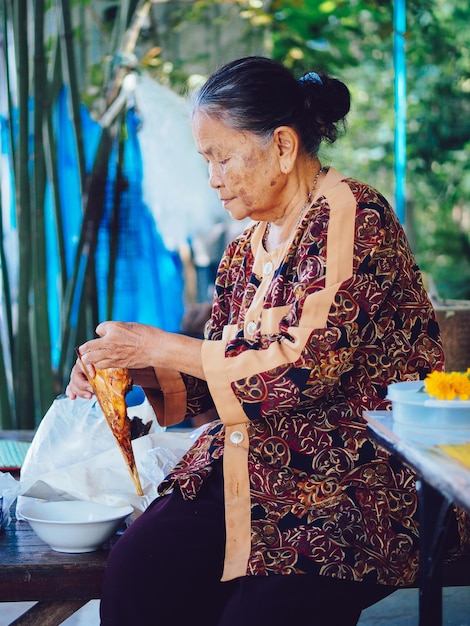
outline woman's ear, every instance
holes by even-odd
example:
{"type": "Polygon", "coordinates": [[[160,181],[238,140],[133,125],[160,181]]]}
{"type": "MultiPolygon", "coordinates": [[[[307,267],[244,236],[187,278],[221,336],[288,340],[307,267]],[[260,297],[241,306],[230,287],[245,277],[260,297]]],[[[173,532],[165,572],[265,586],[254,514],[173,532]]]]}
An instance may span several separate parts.
{"type": "Polygon", "coordinates": [[[292,171],[298,154],[299,146],[299,139],[295,130],[288,126],[281,126],[276,128],[273,135],[273,139],[277,152],[280,167],[280,171],[286,174],[292,171]]]}

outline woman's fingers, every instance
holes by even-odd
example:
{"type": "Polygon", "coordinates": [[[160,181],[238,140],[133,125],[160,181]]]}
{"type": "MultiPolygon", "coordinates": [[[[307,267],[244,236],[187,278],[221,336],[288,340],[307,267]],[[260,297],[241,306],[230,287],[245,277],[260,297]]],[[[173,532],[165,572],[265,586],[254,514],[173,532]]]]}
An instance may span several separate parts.
{"type": "Polygon", "coordinates": [[[79,397],[88,399],[92,397],[93,390],[83,369],[83,366],[78,359],[71,371],[70,380],[66,388],[66,396],[72,399],[79,397]]]}

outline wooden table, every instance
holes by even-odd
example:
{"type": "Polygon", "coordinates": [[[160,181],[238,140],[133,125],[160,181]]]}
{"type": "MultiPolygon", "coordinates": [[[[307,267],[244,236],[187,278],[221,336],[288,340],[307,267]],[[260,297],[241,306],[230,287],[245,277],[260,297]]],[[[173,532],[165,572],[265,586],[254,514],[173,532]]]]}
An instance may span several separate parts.
{"type": "Polygon", "coordinates": [[[37,536],[26,521],[14,520],[0,532],[0,602],[36,601],[35,605],[11,624],[17,626],[57,626],[91,600],[100,598],[102,577],[110,549],[118,538],[118,534],[98,551],[80,554],[71,554],[55,552],[37,536]]]}
{"type": "Polygon", "coordinates": [[[454,503],[470,513],[470,470],[437,448],[438,443],[459,443],[470,441],[470,430],[453,430],[415,429],[395,422],[392,411],[371,411],[363,413],[371,434],[381,446],[397,456],[417,473],[416,485],[419,499],[420,541],[419,610],[420,615],[419,626],[442,626],[442,567],[447,533],[454,503]]]}

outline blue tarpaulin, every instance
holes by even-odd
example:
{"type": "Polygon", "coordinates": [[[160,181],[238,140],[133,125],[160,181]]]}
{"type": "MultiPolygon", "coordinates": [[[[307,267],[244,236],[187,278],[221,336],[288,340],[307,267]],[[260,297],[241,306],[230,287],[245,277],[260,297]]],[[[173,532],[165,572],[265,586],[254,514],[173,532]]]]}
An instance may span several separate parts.
{"type": "MultiPolygon", "coordinates": [[[[142,199],[142,160],[138,141],[139,119],[134,109],[129,109],[126,115],[127,135],[124,146],[123,174],[126,184],[120,199],[120,214],[112,319],[122,321],[133,321],[155,325],[167,331],[179,331],[183,309],[183,273],[178,254],[166,248],[157,227],[155,219],[142,199]]],[[[82,221],[82,199],[80,193],[79,173],[73,129],[68,110],[67,93],[64,88],[58,98],[54,117],[58,156],[61,202],[61,214],[66,256],[66,268],[69,278],[72,272],[82,221]]],[[[51,190],[48,186],[45,207],[48,275],[48,299],[53,365],[58,363],[60,343],[60,307],[58,282],[60,274],[56,227],[57,223],[51,190]]],[[[107,307],[107,286],[109,270],[109,227],[113,209],[118,147],[116,142],[110,158],[104,214],[101,222],[95,259],[98,297],[98,312],[100,320],[105,320],[107,307]]],[[[90,117],[86,107],[81,108],[81,118],[87,171],[91,171],[100,137],[101,126],[90,117]]]]}
{"type": "MultiPolygon", "coordinates": [[[[127,187],[121,192],[118,257],[116,263],[116,277],[114,288],[113,318],[122,321],[138,321],[143,323],[156,325],[166,330],[175,331],[179,329],[183,309],[182,298],[183,289],[182,268],[178,254],[167,249],[160,234],[157,229],[154,217],[142,199],[142,162],[139,144],[137,137],[140,121],[134,109],[127,111],[126,129],[127,135],[124,146],[124,165],[123,172],[127,187]]],[[[105,288],[109,267],[109,247],[110,225],[117,168],[117,144],[111,155],[108,176],[108,190],[104,216],[100,227],[96,257],[99,292],[99,310],[102,315],[106,309],[106,295],[105,288]]]]}

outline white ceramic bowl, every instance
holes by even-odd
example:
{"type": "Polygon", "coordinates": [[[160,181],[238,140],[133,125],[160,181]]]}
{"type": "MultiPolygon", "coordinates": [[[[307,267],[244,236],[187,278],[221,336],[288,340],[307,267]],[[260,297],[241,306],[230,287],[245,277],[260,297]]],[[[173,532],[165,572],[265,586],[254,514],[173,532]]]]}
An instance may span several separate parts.
{"type": "Polygon", "coordinates": [[[454,429],[470,429],[470,401],[455,400],[451,401],[439,400],[432,397],[424,391],[424,380],[393,383],[388,386],[387,398],[392,401],[393,418],[397,423],[425,428],[454,429]]]}
{"type": "Polygon", "coordinates": [[[38,502],[24,506],[21,510],[21,516],[27,520],[37,535],[55,551],[71,553],[79,553],[90,552],[98,549],[109,539],[114,535],[124,521],[133,511],[133,506],[110,506],[88,501],[59,501],[57,502],[38,502]]]}

